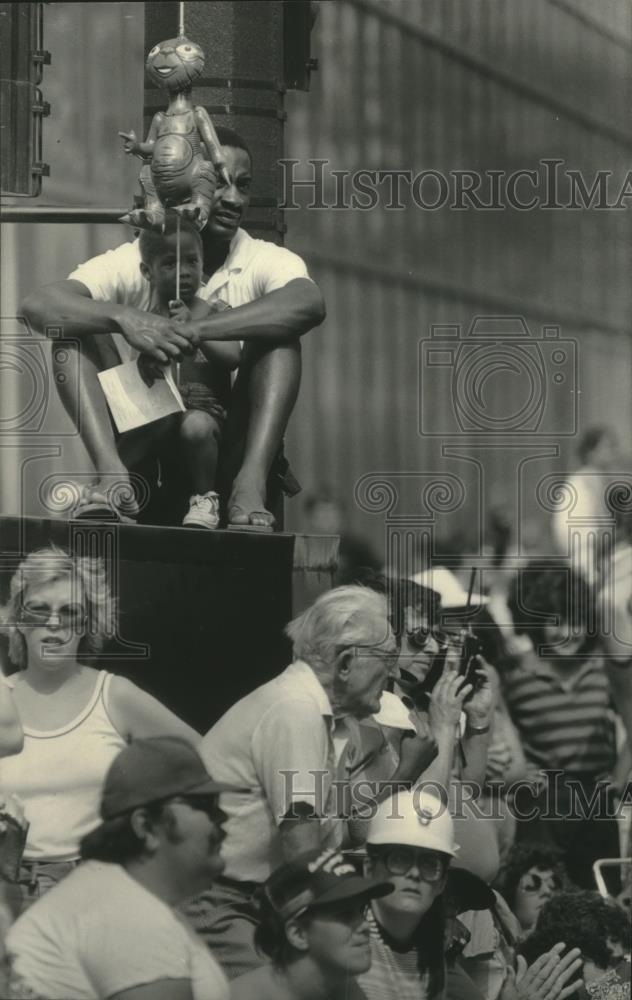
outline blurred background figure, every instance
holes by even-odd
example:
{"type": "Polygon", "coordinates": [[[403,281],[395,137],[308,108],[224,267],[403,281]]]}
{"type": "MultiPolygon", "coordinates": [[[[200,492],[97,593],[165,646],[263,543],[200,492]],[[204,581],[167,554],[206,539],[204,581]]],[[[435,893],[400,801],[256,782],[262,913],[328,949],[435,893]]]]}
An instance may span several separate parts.
{"type": "Polygon", "coordinates": [[[305,534],[324,535],[336,535],[340,536],[339,559],[334,584],[339,585],[356,582],[362,574],[363,569],[379,570],[382,565],[382,560],[373,546],[364,536],[353,533],[349,528],[345,507],[340,499],[325,488],[306,496],[304,503],[304,517],[301,529],[305,534]]]}
{"type": "Polygon", "coordinates": [[[496,885],[519,922],[523,938],[533,930],[542,907],[555,894],[563,889],[569,890],[571,886],[563,862],[562,852],[556,848],[540,844],[524,842],[513,846],[506,860],[496,885]]]}
{"type": "Polygon", "coordinates": [[[591,426],[583,432],[577,447],[577,456],[580,466],[566,481],[565,488],[576,499],[571,509],[560,510],[554,514],[552,527],[554,542],[560,554],[570,556],[572,566],[592,585],[598,581],[605,554],[602,550],[604,528],[609,526],[610,517],[606,495],[609,480],[618,470],[620,455],[617,435],[613,428],[606,426],[591,426]],[[572,539],[569,539],[569,527],[572,523],[572,539]],[[605,518],[605,524],[600,525],[600,520],[605,518]]]}

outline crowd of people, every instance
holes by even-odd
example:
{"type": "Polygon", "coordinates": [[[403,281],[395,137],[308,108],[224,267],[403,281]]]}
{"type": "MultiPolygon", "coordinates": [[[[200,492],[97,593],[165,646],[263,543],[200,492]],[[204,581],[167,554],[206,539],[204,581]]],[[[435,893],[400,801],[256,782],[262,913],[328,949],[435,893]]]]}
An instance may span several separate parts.
{"type": "MultiPolygon", "coordinates": [[[[2,939],[2,996],[38,1000],[547,1000],[630,997],[629,866],[622,861],[621,815],[631,766],[632,706],[631,531],[621,515],[614,546],[592,551],[578,566],[556,557],[518,569],[497,553],[476,595],[446,566],[421,567],[411,580],[380,572],[370,551],[359,572],[360,547],[348,538],[340,582],[286,625],[293,662],[235,704],[203,735],[130,681],[98,668],[118,612],[102,562],[52,546],[29,553],[15,571],[1,618],[9,666],[0,685],[0,932],[2,939]]],[[[295,253],[249,237],[240,227],[252,180],[252,153],[236,132],[218,129],[227,172],[218,182],[205,229],[174,223],[80,266],[66,280],[30,295],[24,313],[34,329],[63,325],[78,366],[56,383],[64,404],[77,421],[96,473],[79,495],[71,516],[134,520],[141,514],[131,490],[122,505],[120,486],[145,454],[179,453],[188,485],[179,520],[198,529],[272,530],[270,481],[284,473],[279,450],[300,382],[300,339],[324,318],[322,295],[295,253]],[[184,412],[124,434],[114,429],[98,377],[104,370],[134,359],[148,385],[179,363],[184,412]]],[[[310,504],[312,523],[336,527],[341,515],[326,495],[310,504]]],[[[603,469],[608,444],[596,436],[582,460],[603,469]]]]}
{"type": "MultiPolygon", "coordinates": [[[[367,571],[361,581],[326,591],[286,627],[294,652],[288,668],[235,704],[202,736],[133,683],[94,667],[117,612],[101,561],[52,546],[29,553],[14,573],[2,617],[11,671],[0,686],[2,721],[2,905],[4,996],[18,998],[113,998],[117,1000],[274,1000],[423,999],[554,1000],[568,996],[610,998],[629,997],[630,945],[629,869],[621,860],[619,812],[629,765],[625,723],[617,717],[598,637],[587,635],[590,594],[584,582],[548,564],[517,574],[509,601],[518,645],[497,626],[495,663],[486,660],[473,633],[494,627],[492,615],[467,625],[474,604],[485,611],[487,596],[467,594],[450,570],[435,567],[405,581],[367,571]],[[599,894],[592,866],[605,860],[605,894],[599,894]],[[519,617],[527,608],[538,622],[537,631],[519,617]],[[555,614],[556,627],[539,622],[555,614]]],[[[620,657],[613,669],[627,675],[620,657]]]]}

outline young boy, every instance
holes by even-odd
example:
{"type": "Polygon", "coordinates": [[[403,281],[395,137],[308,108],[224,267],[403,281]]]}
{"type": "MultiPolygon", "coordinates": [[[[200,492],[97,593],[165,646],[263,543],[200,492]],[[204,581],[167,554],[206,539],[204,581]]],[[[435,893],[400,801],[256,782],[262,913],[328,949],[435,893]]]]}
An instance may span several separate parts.
{"type": "MultiPolygon", "coordinates": [[[[219,497],[214,488],[221,428],[226,416],[226,407],[230,391],[230,373],[239,364],[240,348],[239,342],[219,342],[207,341],[193,356],[185,357],[174,373],[187,411],[179,416],[179,436],[189,474],[192,491],[189,509],[182,522],[186,526],[213,529],[219,524],[219,497]]],[[[202,279],[202,242],[198,231],[183,219],[180,224],[180,298],[176,300],[177,224],[175,218],[169,218],[163,233],[147,230],[142,231],[139,242],[142,273],[151,286],[151,311],[183,322],[205,318],[212,311],[208,304],[196,296],[202,279]]],[[[157,377],[165,377],[158,363],[147,360],[141,354],[139,364],[148,382],[157,377]]]]}

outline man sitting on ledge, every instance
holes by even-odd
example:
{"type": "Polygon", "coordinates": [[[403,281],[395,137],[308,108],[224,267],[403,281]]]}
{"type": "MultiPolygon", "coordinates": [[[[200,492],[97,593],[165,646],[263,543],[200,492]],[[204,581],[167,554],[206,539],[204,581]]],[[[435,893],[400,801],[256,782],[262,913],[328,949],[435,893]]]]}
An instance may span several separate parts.
{"type": "Polygon", "coordinates": [[[64,338],[75,338],[79,355],[79,366],[64,365],[65,378],[55,382],[63,405],[77,420],[89,454],[95,457],[95,479],[88,500],[107,503],[107,485],[129,481],[129,472],[119,452],[104,397],[82,391],[84,382],[102,368],[103,337],[115,342],[122,362],[143,353],[162,364],[178,359],[208,341],[243,341],[239,372],[233,387],[225,436],[223,462],[232,485],[227,506],[228,523],[236,527],[269,530],[275,519],[266,508],[266,480],[277,454],[298,393],[301,371],[300,337],[325,319],[323,296],[307,272],[304,262],[294,253],[263,240],[253,240],[240,226],[250,198],[252,159],[245,141],[229,128],[217,128],[231,186],[217,182],[208,223],[202,233],[205,273],[211,277],[197,294],[219,310],[206,319],[185,323],[151,313],[150,285],[141,273],[138,241],[126,243],[79,266],[66,280],[44,287],[28,296],[23,305],[24,317],[35,330],[61,329],[64,338]]]}

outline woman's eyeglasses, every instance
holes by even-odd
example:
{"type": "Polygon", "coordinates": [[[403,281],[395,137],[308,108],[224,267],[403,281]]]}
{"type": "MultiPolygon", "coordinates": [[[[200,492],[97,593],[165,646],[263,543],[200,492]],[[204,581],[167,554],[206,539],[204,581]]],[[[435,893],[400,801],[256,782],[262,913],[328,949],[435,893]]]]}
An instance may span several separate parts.
{"type": "Polygon", "coordinates": [[[401,876],[406,875],[412,868],[416,867],[422,879],[429,883],[436,883],[444,876],[446,865],[443,859],[437,855],[405,846],[396,846],[385,850],[380,855],[390,875],[401,876]]]}
{"type": "Polygon", "coordinates": [[[46,626],[53,618],[60,629],[80,630],[84,625],[88,616],[86,609],[79,603],[62,606],[61,608],[53,609],[47,605],[25,605],[21,608],[20,617],[21,624],[33,626],[46,626]]]}
{"type": "Polygon", "coordinates": [[[526,873],[520,878],[519,887],[522,891],[529,893],[539,892],[544,888],[554,891],[558,891],[561,887],[559,879],[552,875],[540,875],[536,873],[526,873]]]}

